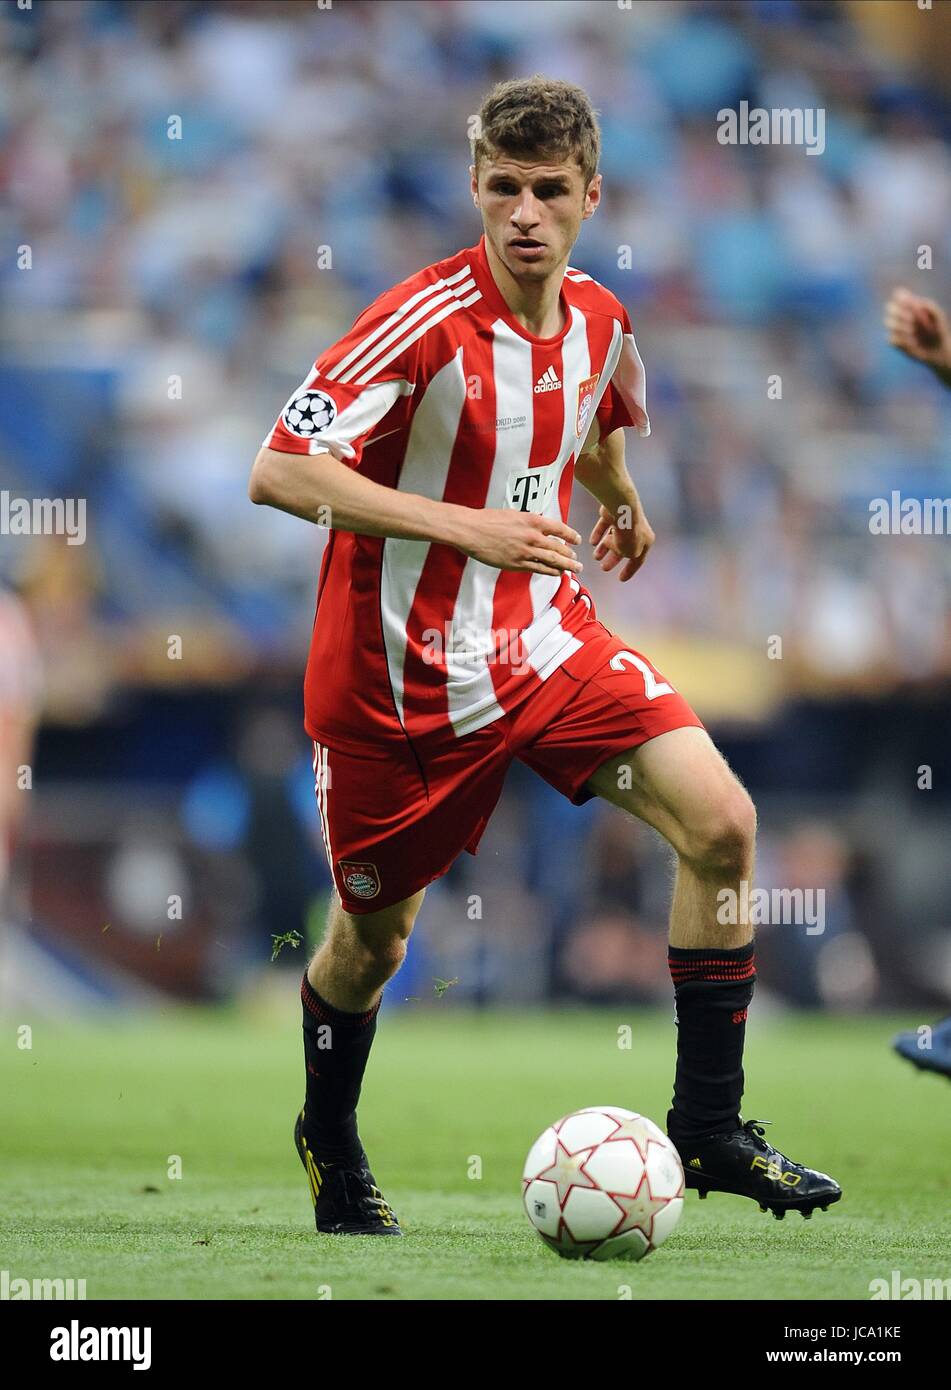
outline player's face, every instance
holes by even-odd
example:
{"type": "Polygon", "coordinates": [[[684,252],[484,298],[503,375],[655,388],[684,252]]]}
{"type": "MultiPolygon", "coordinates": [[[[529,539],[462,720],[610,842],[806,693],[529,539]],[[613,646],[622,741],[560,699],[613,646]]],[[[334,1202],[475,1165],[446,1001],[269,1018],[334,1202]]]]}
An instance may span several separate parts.
{"type": "Polygon", "coordinates": [[[498,257],[517,280],[541,280],[563,269],[583,221],[592,215],[600,199],[601,174],[595,175],[586,189],[578,162],[572,159],[562,163],[520,161],[500,155],[493,161],[480,164],[478,178],[471,168],[473,200],[482,213],[485,235],[498,257]]]}

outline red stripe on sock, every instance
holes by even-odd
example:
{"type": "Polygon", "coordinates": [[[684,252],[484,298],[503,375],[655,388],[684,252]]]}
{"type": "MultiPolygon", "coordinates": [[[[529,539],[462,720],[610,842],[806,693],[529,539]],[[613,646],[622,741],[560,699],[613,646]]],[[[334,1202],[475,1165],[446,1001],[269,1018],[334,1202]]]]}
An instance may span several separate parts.
{"type": "Polygon", "coordinates": [[[340,1026],[342,1024],[357,1030],[369,1024],[377,1013],[379,1004],[363,1014],[350,1014],[326,1005],[317,995],[311,986],[306,975],[302,978],[301,996],[304,1007],[321,1023],[340,1026]]]}
{"type": "Polygon", "coordinates": [[[705,980],[739,982],[755,978],[755,964],[752,953],[748,959],[739,961],[710,956],[694,962],[689,962],[669,957],[668,962],[671,978],[675,984],[705,980]]]}

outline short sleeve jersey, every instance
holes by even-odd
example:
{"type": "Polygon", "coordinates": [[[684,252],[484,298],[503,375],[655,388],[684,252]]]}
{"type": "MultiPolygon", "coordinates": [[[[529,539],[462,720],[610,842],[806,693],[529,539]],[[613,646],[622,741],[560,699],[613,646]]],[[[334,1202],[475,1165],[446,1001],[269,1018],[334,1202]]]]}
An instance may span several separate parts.
{"type": "MultiPolygon", "coordinates": [[[[511,314],[491,275],[483,236],[479,244],[438,262],[381,294],[341,340],[321,354],[263,442],[271,449],[312,455],[326,452],[383,486],[472,508],[514,508],[567,521],[575,462],[596,417],[601,438],[625,425],[649,434],[644,371],[626,309],[612,293],[582,272],[568,267],[560,290],[564,327],[551,339],[532,336],[511,314]]],[[[514,707],[575,652],[590,602],[575,577],[500,571],[440,542],[362,536],[334,529],[324,553],[305,686],[305,724],[311,736],[331,746],[474,732],[514,707]]]]}

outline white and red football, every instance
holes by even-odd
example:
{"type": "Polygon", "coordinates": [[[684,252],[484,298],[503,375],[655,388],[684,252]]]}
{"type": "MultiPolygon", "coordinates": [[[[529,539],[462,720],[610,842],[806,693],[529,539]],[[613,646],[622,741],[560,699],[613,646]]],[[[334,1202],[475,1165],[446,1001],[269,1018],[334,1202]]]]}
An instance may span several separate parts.
{"type": "Polygon", "coordinates": [[[647,1117],[619,1107],[597,1105],[569,1114],[546,1129],[530,1149],[523,1172],[523,1198],[529,1219],[544,1242],[566,1258],[639,1260],[658,1247],[677,1225],[683,1207],[684,1177],[680,1156],[669,1138],[647,1117]]]}

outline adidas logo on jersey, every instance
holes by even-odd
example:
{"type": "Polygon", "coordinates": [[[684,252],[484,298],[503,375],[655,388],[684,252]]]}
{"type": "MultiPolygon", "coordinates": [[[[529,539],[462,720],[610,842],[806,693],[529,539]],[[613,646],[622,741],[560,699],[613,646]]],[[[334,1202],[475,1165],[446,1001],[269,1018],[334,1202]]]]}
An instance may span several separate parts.
{"type": "Polygon", "coordinates": [[[545,373],[539,378],[534,387],[534,393],[539,394],[544,392],[562,389],[562,385],[553,366],[549,366],[545,373]]]}

